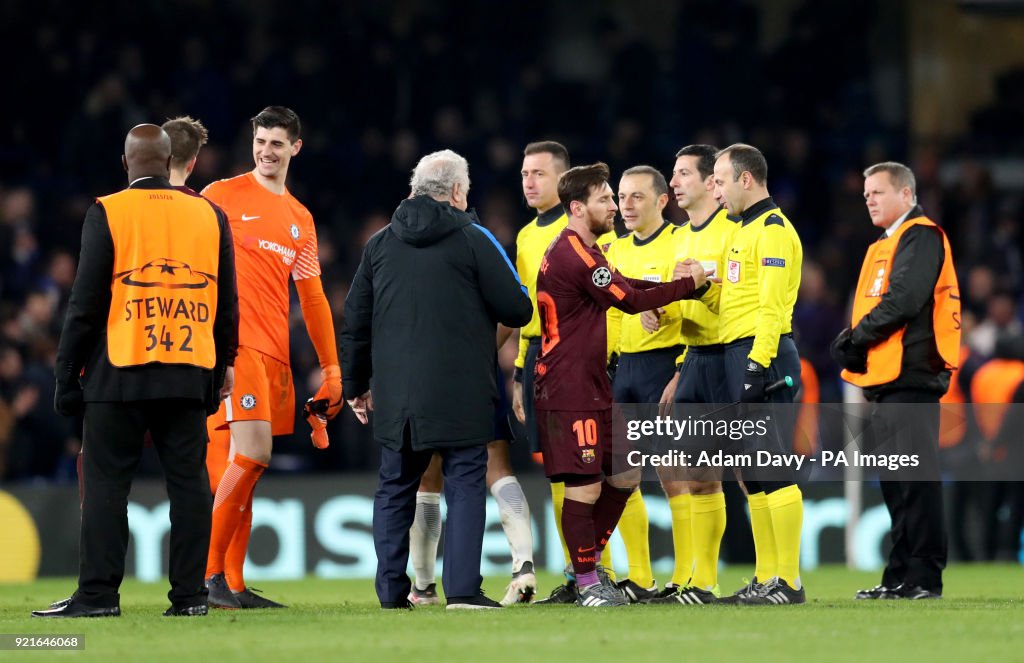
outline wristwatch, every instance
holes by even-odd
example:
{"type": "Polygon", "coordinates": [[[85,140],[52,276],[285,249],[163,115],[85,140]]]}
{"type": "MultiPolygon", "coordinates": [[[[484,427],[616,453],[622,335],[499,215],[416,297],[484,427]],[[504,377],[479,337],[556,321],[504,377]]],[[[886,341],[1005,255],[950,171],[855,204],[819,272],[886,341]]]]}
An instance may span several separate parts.
{"type": "Polygon", "coordinates": [[[748,359],[746,370],[748,372],[760,374],[764,373],[765,368],[755,361],[750,359],[748,359]]]}

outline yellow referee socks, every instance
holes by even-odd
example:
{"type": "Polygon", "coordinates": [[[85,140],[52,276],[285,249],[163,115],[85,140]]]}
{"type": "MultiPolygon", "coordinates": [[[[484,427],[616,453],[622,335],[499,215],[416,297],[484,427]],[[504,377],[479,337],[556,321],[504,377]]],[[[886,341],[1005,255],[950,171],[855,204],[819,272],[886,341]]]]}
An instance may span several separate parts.
{"type": "Polygon", "coordinates": [[[670,582],[678,586],[686,586],[690,581],[692,575],[694,562],[694,555],[691,513],[692,509],[691,495],[687,493],[670,497],[668,501],[670,506],[672,522],[672,532],[675,562],[673,575],[670,582]]]}
{"type": "Polygon", "coordinates": [[[802,502],[802,493],[798,486],[794,484],[773,492],[767,496],[767,503],[774,535],[777,554],[777,575],[784,580],[794,589],[800,589],[799,572],[803,509],[802,502]]]}
{"type": "Polygon", "coordinates": [[[563,551],[566,568],[571,568],[572,562],[566,542],[562,526],[562,514],[565,495],[565,484],[561,482],[551,484],[552,503],[554,515],[554,519],[563,551]]]}
{"type": "MultiPolygon", "coordinates": [[[[654,585],[654,580],[650,557],[648,513],[639,488],[631,493],[619,521],[618,526],[626,549],[629,567],[628,578],[641,587],[646,589],[654,585]]],[[[602,563],[608,566],[607,555],[607,550],[602,555],[602,563]]]]}
{"type": "Polygon", "coordinates": [[[778,559],[772,517],[768,502],[768,498],[764,492],[748,494],[748,502],[756,556],[755,575],[758,581],[762,583],[777,575],[778,559]]]}
{"type": "Polygon", "coordinates": [[[693,578],[689,583],[701,589],[710,590],[718,584],[718,566],[720,546],[726,525],[726,506],[723,492],[706,495],[692,495],[691,503],[694,562],[693,578]]]}

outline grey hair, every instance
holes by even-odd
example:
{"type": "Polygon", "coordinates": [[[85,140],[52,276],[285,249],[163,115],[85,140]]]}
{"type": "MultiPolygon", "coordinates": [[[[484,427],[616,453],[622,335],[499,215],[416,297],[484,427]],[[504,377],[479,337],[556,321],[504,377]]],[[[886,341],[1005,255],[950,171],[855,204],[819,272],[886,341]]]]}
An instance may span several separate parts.
{"type": "Polygon", "coordinates": [[[874,164],[863,171],[863,175],[865,178],[883,171],[889,174],[890,180],[897,190],[907,187],[911,190],[912,199],[916,201],[916,179],[911,169],[902,163],[891,161],[874,164]]]}
{"type": "Polygon", "coordinates": [[[410,184],[413,195],[425,195],[433,197],[448,197],[451,193],[453,186],[457,183],[461,185],[464,192],[468,191],[470,183],[467,159],[451,150],[446,149],[429,154],[421,158],[413,170],[410,180],[410,184]]]}

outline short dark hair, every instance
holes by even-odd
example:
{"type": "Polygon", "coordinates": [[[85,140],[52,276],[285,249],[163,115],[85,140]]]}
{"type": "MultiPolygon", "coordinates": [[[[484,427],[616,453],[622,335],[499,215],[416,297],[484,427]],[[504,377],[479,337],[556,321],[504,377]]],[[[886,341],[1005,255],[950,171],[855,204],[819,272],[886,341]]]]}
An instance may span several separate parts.
{"type": "Polygon", "coordinates": [[[185,168],[192,159],[196,158],[202,146],[208,143],[208,131],[200,121],[189,116],[180,116],[167,120],[162,126],[163,130],[168,134],[171,140],[171,165],[175,168],[185,168]]]}
{"type": "Polygon", "coordinates": [[[665,176],[657,169],[648,165],[638,165],[625,170],[622,175],[624,176],[631,175],[649,175],[652,179],[652,183],[656,196],[660,196],[669,192],[669,188],[665,176]]]}
{"type": "Polygon", "coordinates": [[[713,175],[716,158],[718,151],[716,147],[705,144],[692,144],[682,148],[675,154],[676,158],[687,156],[697,157],[697,169],[702,181],[713,175]]]}
{"type": "Polygon", "coordinates": [[[571,165],[567,148],[562,144],[556,141],[547,140],[528,143],[524,150],[524,156],[536,154],[547,153],[552,155],[553,159],[560,161],[564,170],[569,169],[571,165]]]}
{"type": "Polygon", "coordinates": [[[289,108],[281,106],[268,106],[251,119],[254,135],[259,127],[270,129],[280,127],[286,130],[289,140],[293,143],[301,137],[301,123],[297,114],[289,108]]]}
{"type": "Polygon", "coordinates": [[[598,162],[594,164],[574,167],[566,171],[560,176],[557,187],[559,199],[564,209],[569,213],[571,201],[577,201],[586,203],[595,188],[599,188],[609,180],[610,170],[606,163],[598,162]]]}
{"type": "Polygon", "coordinates": [[[724,156],[728,155],[734,170],[734,181],[738,180],[743,172],[750,172],[755,182],[762,185],[766,183],[768,170],[766,160],[760,150],[748,144],[736,143],[722,150],[716,154],[716,160],[724,156]]]}

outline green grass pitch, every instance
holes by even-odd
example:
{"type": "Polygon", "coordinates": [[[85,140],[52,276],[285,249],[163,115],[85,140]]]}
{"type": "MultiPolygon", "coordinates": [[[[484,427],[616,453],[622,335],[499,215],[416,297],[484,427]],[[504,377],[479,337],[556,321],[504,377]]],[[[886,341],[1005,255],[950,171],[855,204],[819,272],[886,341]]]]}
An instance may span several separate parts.
{"type": "MultiPolygon", "coordinates": [[[[804,606],[748,607],[633,607],[593,611],[571,606],[543,607],[522,606],[503,610],[448,613],[438,606],[407,611],[382,611],[377,608],[371,580],[308,580],[258,583],[268,596],[292,606],[282,611],[214,612],[207,618],[164,618],[166,585],[127,581],[122,588],[121,619],[42,620],[29,618],[29,612],[67,594],[73,587],[71,579],[44,579],[28,585],[0,585],[0,633],[85,634],[85,651],[34,653],[0,652],[1,660],[35,656],[37,660],[144,661],[285,661],[289,663],[415,661],[462,662],[603,660],[608,661],[778,661],[811,660],[846,661],[943,661],[1024,660],[1024,570],[1018,565],[957,565],[947,570],[945,599],[926,602],[893,601],[857,602],[851,599],[856,589],[874,585],[878,576],[829,566],[805,574],[809,603],[804,606]]],[[[742,568],[734,567],[722,573],[722,589],[732,590],[741,585],[742,568]]],[[[490,596],[501,598],[505,578],[488,578],[484,585],[490,596]]],[[[551,589],[559,578],[547,574],[540,578],[542,593],[551,589]]]]}

